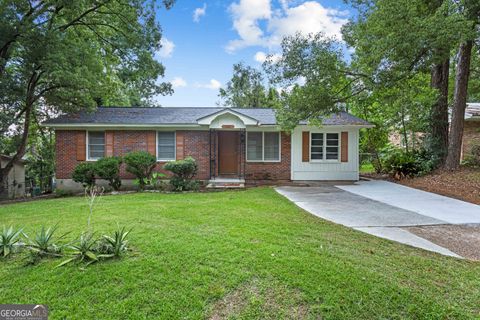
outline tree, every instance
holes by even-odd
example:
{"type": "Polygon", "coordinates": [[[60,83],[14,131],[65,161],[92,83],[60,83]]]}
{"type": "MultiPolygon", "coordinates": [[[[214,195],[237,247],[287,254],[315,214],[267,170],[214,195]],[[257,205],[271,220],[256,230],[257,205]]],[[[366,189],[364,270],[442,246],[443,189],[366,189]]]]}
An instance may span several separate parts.
{"type": "Polygon", "coordinates": [[[468,92],[472,52],[474,41],[479,36],[476,30],[477,26],[480,22],[480,3],[477,1],[465,0],[462,4],[462,12],[471,24],[471,32],[465,34],[464,40],[460,43],[458,53],[458,59],[456,67],[455,87],[450,130],[450,134],[448,146],[448,155],[445,164],[445,168],[451,170],[455,170],[459,168],[463,133],[464,127],[464,121],[466,105],[468,97],[468,92]]]}
{"type": "Polygon", "coordinates": [[[250,66],[245,65],[242,63],[238,63],[233,65],[233,75],[231,80],[227,83],[226,88],[220,88],[219,95],[221,100],[220,104],[231,107],[244,108],[274,107],[278,99],[278,92],[273,88],[267,89],[264,85],[263,73],[250,66]]]}
{"type": "Polygon", "coordinates": [[[300,121],[305,120],[318,124],[321,118],[340,110],[349,99],[363,90],[361,85],[355,86],[363,76],[350,71],[344,59],[341,46],[338,42],[325,37],[322,33],[306,35],[298,33],[292,36],[285,37],[281,44],[281,58],[274,61],[271,56],[267,58],[264,67],[272,84],[281,88],[282,92],[276,118],[285,129],[293,129],[300,121]]]}
{"type": "Polygon", "coordinates": [[[447,155],[448,132],[448,88],[450,53],[467,29],[464,17],[458,12],[458,6],[455,1],[435,0],[374,0],[370,1],[352,0],[352,4],[360,10],[357,18],[349,22],[343,31],[344,37],[349,45],[355,48],[354,61],[366,72],[372,74],[377,81],[392,85],[414,76],[419,72],[430,70],[431,77],[430,82],[431,87],[437,91],[437,99],[432,103],[430,115],[430,150],[443,160],[447,155]]]}
{"type": "MultiPolygon", "coordinates": [[[[45,108],[60,112],[67,112],[94,108],[99,100],[109,104],[125,104],[142,102],[157,94],[168,94],[172,92],[171,85],[164,83],[156,84],[157,78],[164,75],[164,67],[153,59],[154,52],[159,49],[161,33],[159,25],[155,22],[156,14],[155,2],[138,0],[66,1],[34,1],[20,0],[18,1],[1,1],[0,6],[0,95],[0,108],[5,111],[5,116],[0,117],[2,133],[13,126],[21,133],[20,140],[12,158],[0,172],[0,195],[4,190],[6,178],[14,163],[25,154],[32,122],[39,120],[39,109],[45,108]]],[[[166,0],[162,3],[168,8],[173,4],[173,0],[166,0]]]]}

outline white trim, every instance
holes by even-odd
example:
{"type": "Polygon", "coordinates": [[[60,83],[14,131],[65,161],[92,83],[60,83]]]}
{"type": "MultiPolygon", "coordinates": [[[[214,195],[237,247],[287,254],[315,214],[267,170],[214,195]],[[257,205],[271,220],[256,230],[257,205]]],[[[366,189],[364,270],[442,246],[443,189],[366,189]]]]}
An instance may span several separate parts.
{"type": "Polygon", "coordinates": [[[104,157],[105,157],[105,155],[106,149],[105,151],[106,145],[106,132],[101,130],[89,130],[91,131],[86,131],[86,161],[96,161],[104,157]],[[91,132],[103,132],[104,134],[104,156],[99,158],[90,158],[89,149],[89,133],[91,132]]]}
{"type": "Polygon", "coordinates": [[[339,132],[314,132],[310,131],[309,138],[309,162],[312,163],[340,163],[341,161],[341,133],[339,132]],[[327,142],[327,134],[337,134],[338,138],[338,147],[337,145],[338,150],[337,154],[338,158],[336,159],[326,159],[327,153],[326,154],[327,142]],[[312,159],[312,134],[323,134],[322,143],[322,159],[312,159]]]}
{"type": "Polygon", "coordinates": [[[160,130],[162,131],[157,130],[155,135],[156,143],[155,142],[156,148],[156,156],[157,162],[164,162],[175,161],[176,159],[177,138],[176,131],[166,131],[160,130]],[[173,132],[174,134],[174,155],[173,159],[159,159],[158,156],[158,133],[160,132],[164,132],[162,133],[169,132],[173,132]]]}
{"type": "Polygon", "coordinates": [[[259,121],[253,118],[242,113],[236,111],[229,108],[225,108],[225,109],[220,110],[211,114],[207,115],[197,119],[197,123],[203,125],[208,125],[210,126],[211,124],[216,118],[225,114],[231,114],[237,117],[243,122],[245,126],[248,125],[260,125],[259,121]]]}
{"type": "Polygon", "coordinates": [[[281,152],[281,132],[277,131],[250,131],[253,133],[262,133],[262,160],[248,160],[248,137],[249,133],[247,130],[246,134],[246,138],[245,149],[246,147],[245,158],[246,162],[251,163],[279,163],[282,161],[281,152]],[[279,141],[279,160],[265,160],[265,154],[264,156],[265,150],[265,145],[264,140],[265,132],[267,133],[271,133],[275,132],[278,134],[279,138],[278,143],[279,141]]]}

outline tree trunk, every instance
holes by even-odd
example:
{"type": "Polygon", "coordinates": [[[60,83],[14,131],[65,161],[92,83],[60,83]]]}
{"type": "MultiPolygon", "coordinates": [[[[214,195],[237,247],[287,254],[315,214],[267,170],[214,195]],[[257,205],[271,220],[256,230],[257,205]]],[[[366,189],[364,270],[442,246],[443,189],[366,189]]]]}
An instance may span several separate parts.
{"type": "Polygon", "coordinates": [[[32,75],[28,84],[27,89],[27,95],[25,103],[25,107],[23,131],[21,140],[16,152],[7,163],[4,168],[0,168],[0,198],[8,196],[8,187],[7,183],[8,179],[8,175],[16,162],[21,159],[24,155],[26,151],[26,147],[28,140],[29,131],[35,98],[34,94],[36,86],[39,76],[36,70],[32,75]]]}
{"type": "Polygon", "coordinates": [[[446,158],[445,168],[449,170],[455,170],[459,168],[460,162],[464,125],[464,121],[468,89],[468,84],[470,72],[470,66],[473,43],[473,41],[469,40],[460,45],[456,70],[454,100],[452,111],[451,125],[449,139],[447,160],[446,158]]]}
{"type": "Polygon", "coordinates": [[[442,62],[443,63],[436,64],[432,67],[431,74],[431,87],[438,90],[439,97],[432,107],[430,124],[431,126],[431,145],[430,147],[433,153],[437,155],[443,165],[447,154],[448,144],[448,95],[449,61],[449,57],[442,62]]]}

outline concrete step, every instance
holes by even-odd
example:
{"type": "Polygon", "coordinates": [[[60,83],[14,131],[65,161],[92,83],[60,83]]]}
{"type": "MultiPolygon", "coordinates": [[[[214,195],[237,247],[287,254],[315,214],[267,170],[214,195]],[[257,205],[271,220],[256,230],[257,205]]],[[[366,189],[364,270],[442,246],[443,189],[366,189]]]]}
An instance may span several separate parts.
{"type": "Polygon", "coordinates": [[[232,189],[239,188],[245,188],[245,181],[242,179],[211,179],[207,185],[207,188],[232,189]]]}

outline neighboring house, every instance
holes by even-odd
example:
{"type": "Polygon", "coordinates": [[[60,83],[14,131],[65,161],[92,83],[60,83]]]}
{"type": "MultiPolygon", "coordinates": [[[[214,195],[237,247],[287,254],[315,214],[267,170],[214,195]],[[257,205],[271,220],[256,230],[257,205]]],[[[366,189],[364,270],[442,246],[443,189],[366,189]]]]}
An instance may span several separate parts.
{"type": "Polygon", "coordinates": [[[471,148],[475,145],[480,145],[480,103],[468,103],[466,108],[465,115],[464,131],[462,143],[462,159],[471,152],[471,148]]]}
{"type": "MultiPolygon", "coordinates": [[[[14,165],[8,175],[6,183],[7,184],[6,193],[0,196],[0,198],[6,198],[10,199],[22,197],[25,195],[25,169],[24,160],[20,159],[15,162],[14,165]]],[[[0,165],[3,169],[11,158],[11,157],[3,155],[0,155],[0,165]]]]}
{"type": "MultiPolygon", "coordinates": [[[[294,180],[359,180],[359,129],[371,127],[370,123],[344,112],[335,114],[325,119],[321,128],[299,124],[292,133],[282,132],[277,124],[274,110],[262,108],[243,109],[235,108],[152,108],[126,107],[100,107],[93,113],[85,113],[64,115],[52,120],[47,121],[42,125],[54,128],[56,132],[56,170],[57,188],[77,190],[80,186],[71,180],[72,172],[77,164],[83,161],[94,161],[105,156],[122,156],[129,152],[139,150],[147,151],[156,156],[158,160],[157,170],[161,171],[165,162],[190,156],[197,160],[199,169],[197,179],[219,183],[246,183],[284,182],[294,180]]],[[[121,176],[125,185],[131,184],[133,177],[122,168],[121,176]]]]}

